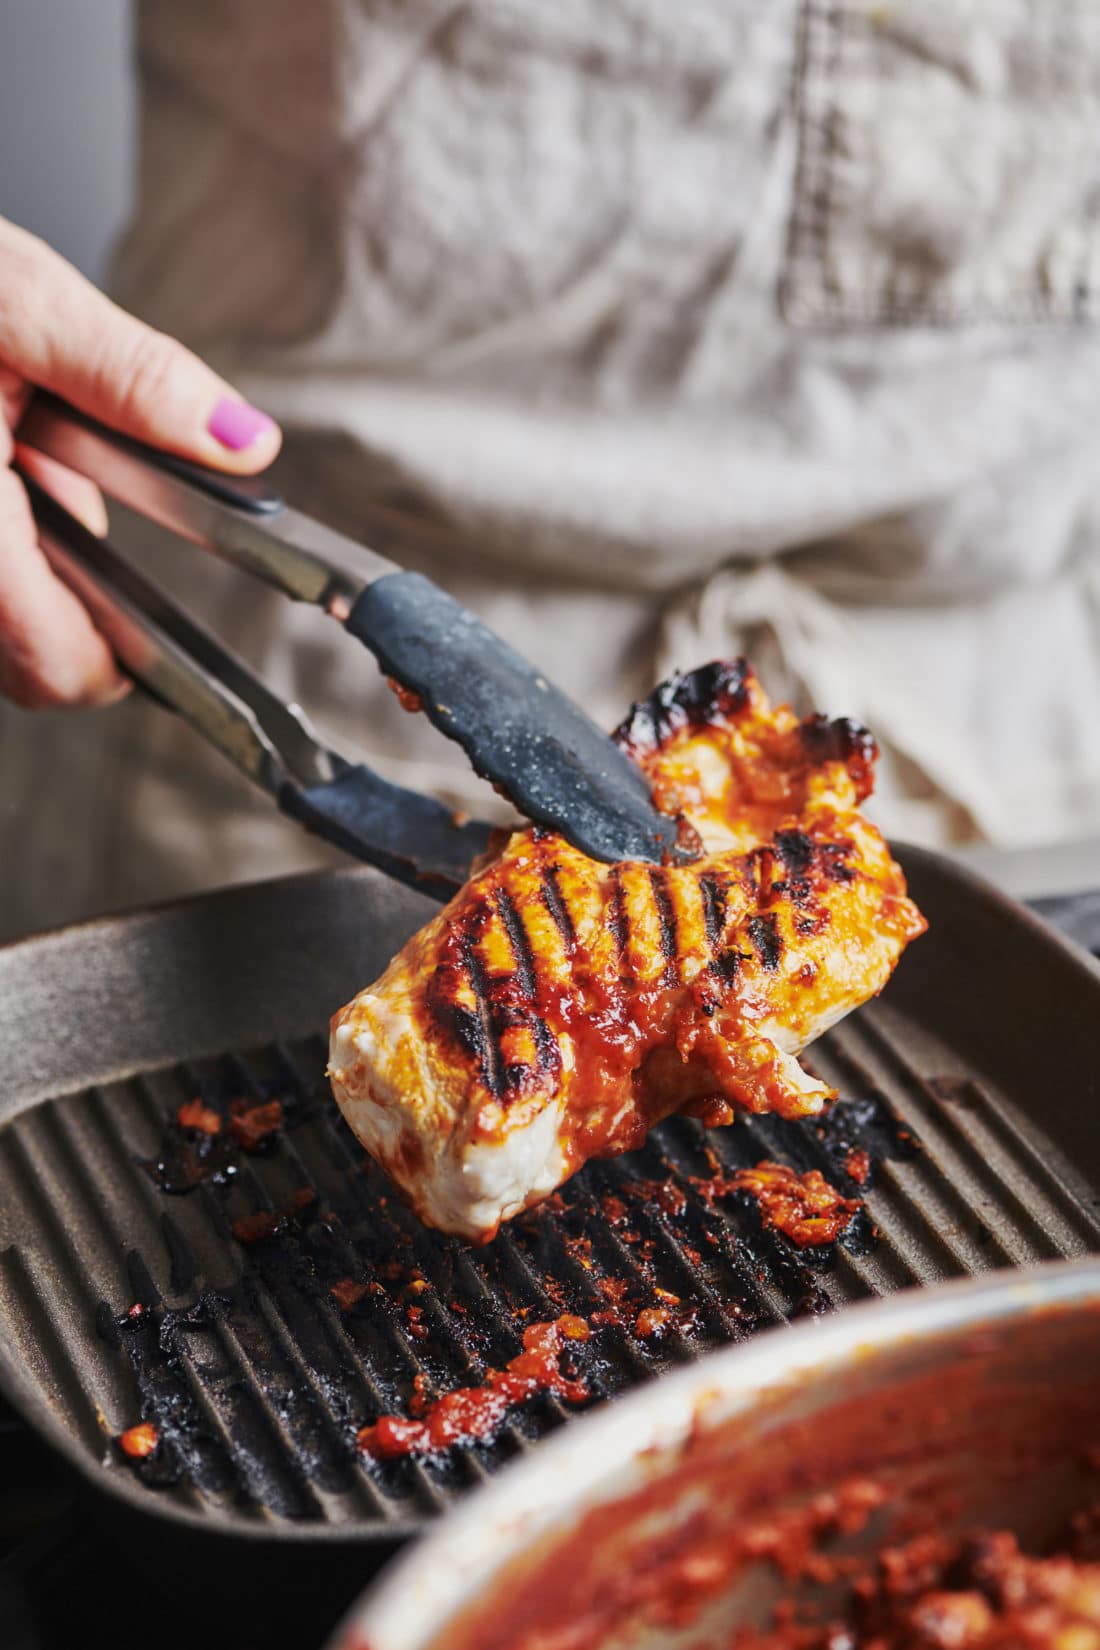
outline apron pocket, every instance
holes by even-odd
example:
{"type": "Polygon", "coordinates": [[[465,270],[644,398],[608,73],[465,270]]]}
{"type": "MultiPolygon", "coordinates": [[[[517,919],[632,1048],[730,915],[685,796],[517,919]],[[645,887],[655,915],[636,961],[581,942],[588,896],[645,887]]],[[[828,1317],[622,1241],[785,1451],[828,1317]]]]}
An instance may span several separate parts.
{"type": "Polygon", "coordinates": [[[1095,320],[1100,312],[1100,7],[1092,0],[804,0],[804,35],[798,93],[799,155],[790,239],[779,291],[783,314],[794,325],[1095,320]]]}

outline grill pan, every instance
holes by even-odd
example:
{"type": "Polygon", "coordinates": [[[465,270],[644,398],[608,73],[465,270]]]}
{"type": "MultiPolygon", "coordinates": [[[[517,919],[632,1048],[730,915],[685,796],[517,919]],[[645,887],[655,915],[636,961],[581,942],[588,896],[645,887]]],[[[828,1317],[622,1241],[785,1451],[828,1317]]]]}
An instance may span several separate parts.
{"type": "Polygon", "coordinates": [[[761,1118],[709,1133],[687,1119],[662,1124],[641,1153],[583,1169],[553,1208],[523,1218],[481,1251],[425,1230],[399,1204],[338,1117],[323,1080],[327,1015],[373,976],[434,905],[368,870],[351,870],[257,885],[18,943],[0,952],[0,1123],[0,1392],[111,1505],[245,1544],[354,1544],[382,1555],[569,1416],[570,1407],[549,1396],[518,1410],[495,1439],[436,1458],[371,1465],[355,1454],[354,1431],[384,1410],[406,1408],[417,1374],[436,1392],[471,1383],[518,1352],[522,1324],[600,1308],[624,1294],[624,1325],[663,1290],[681,1302],[666,1338],[647,1340],[611,1323],[576,1355],[593,1400],[609,1397],[708,1350],[795,1318],[941,1279],[1100,1250],[1100,971],[1085,955],[966,871],[912,848],[900,856],[931,931],[909,950],[885,993],[815,1044],[809,1061],[842,1095],[825,1126],[761,1118]],[[864,1211],[838,1245],[801,1252],[763,1225],[749,1197],[703,1197],[698,1184],[719,1169],[775,1158],[860,1193],[845,1171],[854,1147],[875,1160],[864,1211]],[[197,1094],[282,1098],[287,1125],[266,1154],[229,1154],[221,1177],[184,1194],[162,1191],[155,1174],[177,1106],[197,1094]],[[317,1194],[307,1216],[270,1242],[245,1250],[231,1234],[238,1215],[281,1207],[303,1186],[317,1194]],[[167,1448],[140,1468],[124,1461],[113,1440],[141,1418],[155,1421],[167,1448]],[[342,1312],[329,1291],[343,1275],[368,1285],[358,1306],[342,1312]]]}

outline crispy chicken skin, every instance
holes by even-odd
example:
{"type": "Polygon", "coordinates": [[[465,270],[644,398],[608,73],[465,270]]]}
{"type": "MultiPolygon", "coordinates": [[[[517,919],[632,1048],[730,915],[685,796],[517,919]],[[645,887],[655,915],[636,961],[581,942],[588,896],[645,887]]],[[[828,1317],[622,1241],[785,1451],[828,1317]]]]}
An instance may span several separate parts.
{"type": "Polygon", "coordinates": [[[702,855],[688,866],[595,863],[556,835],[531,826],[513,833],[441,913],[409,941],[382,976],[333,1017],[330,1058],[333,1091],[352,1129],[427,1224],[482,1242],[519,1211],[545,1198],[589,1158],[635,1149],[653,1124],[677,1110],[728,1122],[737,1108],[794,1117],[819,1113],[833,1092],[802,1070],[794,1056],[835,1021],[883,987],[907,943],[926,927],[881,836],[857,811],[871,788],[876,745],[861,725],[772,709],[746,662],[737,659],[672,678],[633,710],[614,736],[648,776],[658,805],[698,835],[702,855]]]}

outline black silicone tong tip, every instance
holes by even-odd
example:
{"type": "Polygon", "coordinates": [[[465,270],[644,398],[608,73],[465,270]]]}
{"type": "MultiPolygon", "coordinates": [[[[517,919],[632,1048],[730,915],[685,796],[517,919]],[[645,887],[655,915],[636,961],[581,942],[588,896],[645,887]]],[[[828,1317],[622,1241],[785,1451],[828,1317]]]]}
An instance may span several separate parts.
{"type": "Polygon", "coordinates": [[[481,821],[457,822],[451,812],[436,800],[395,786],[364,765],[348,765],[332,780],[316,786],[283,785],[277,800],[281,809],[329,841],[380,868],[386,874],[436,898],[445,900],[461,888],[470,875],[472,862],[488,848],[492,827],[481,821]]]}
{"type": "Polygon", "coordinates": [[[635,860],[663,863],[687,857],[677,845],[677,822],[655,809],[643,776],[626,755],[579,708],[466,609],[421,575],[402,572],[379,579],[358,596],[345,627],[374,653],[385,673],[417,697],[431,722],[466,751],[474,768],[534,823],[556,830],[589,856],[607,862],[635,860]]]}

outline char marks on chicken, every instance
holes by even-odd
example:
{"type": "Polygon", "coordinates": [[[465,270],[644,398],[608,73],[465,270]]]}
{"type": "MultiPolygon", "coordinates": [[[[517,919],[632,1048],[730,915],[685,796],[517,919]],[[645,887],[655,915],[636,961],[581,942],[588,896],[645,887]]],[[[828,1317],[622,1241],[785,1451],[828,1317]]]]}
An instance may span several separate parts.
{"type": "Polygon", "coordinates": [[[861,725],[772,708],[748,665],[737,659],[672,678],[632,710],[614,737],[644,771],[658,806],[699,839],[700,857],[688,865],[604,864],[587,858],[558,835],[529,826],[512,834],[441,913],[411,939],[382,975],[333,1018],[329,1069],[335,1095],[351,1127],[427,1224],[479,1241],[491,1238],[501,1222],[546,1197],[589,1158],[629,1151],[665,1116],[686,1110],[713,1120],[741,1110],[795,1117],[818,1114],[833,1095],[795,1058],[807,1044],[885,985],[906,944],[926,926],[882,837],[858,810],[872,787],[876,745],[861,725]]]}

